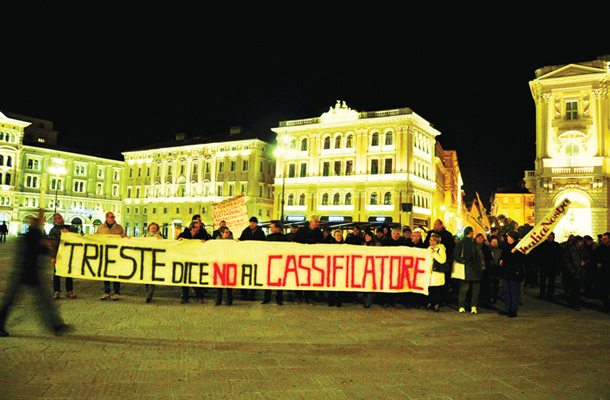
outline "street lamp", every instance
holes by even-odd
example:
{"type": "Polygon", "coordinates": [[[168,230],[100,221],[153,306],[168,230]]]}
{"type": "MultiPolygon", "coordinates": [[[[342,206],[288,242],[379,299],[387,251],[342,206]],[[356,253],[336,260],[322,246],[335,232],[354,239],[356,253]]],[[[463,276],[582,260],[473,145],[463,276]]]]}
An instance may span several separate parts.
{"type": "Polygon", "coordinates": [[[57,209],[58,195],[59,177],[62,175],[66,174],[66,169],[63,165],[63,163],[59,163],[61,164],[55,164],[53,165],[49,168],[49,172],[54,175],[55,175],[56,179],[55,184],[55,193],[54,210],[54,214],[56,213],[57,209]]]}

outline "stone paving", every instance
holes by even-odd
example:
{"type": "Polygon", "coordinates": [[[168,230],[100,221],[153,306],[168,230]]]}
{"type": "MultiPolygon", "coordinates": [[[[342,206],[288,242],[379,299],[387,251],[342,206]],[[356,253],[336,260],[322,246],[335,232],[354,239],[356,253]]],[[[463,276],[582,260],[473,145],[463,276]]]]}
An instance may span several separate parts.
{"type": "MultiPolygon", "coordinates": [[[[286,304],[281,306],[239,300],[239,295],[232,307],[213,305],[211,292],[204,303],[179,304],[180,288],[158,287],[152,303],[144,303],[144,286],[124,285],[120,301],[99,301],[103,285],[99,282],[79,280],[74,283],[78,299],[54,299],[67,323],[75,325],[76,331],[58,338],[43,330],[33,309],[32,295],[25,293],[14,307],[6,327],[12,336],[0,339],[0,399],[325,399],[610,399],[610,316],[601,312],[597,301],[588,301],[580,313],[560,304],[534,299],[535,289],[527,288],[519,318],[509,319],[489,310],[481,310],[478,315],[460,314],[450,305],[435,313],[426,310],[384,308],[374,304],[369,310],[351,302],[341,308],[329,307],[323,301],[314,306],[286,304]]],[[[14,251],[16,238],[9,238],[7,243],[0,245],[0,290],[4,290],[14,251]]],[[[50,286],[50,265],[47,277],[50,286]]]]}

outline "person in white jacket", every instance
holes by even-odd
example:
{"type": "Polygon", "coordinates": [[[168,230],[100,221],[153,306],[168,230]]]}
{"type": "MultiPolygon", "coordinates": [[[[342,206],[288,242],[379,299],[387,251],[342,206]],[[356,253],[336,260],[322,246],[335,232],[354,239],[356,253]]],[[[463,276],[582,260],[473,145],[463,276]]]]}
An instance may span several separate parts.
{"type": "Polygon", "coordinates": [[[428,303],[427,308],[431,309],[435,312],[439,312],[442,302],[443,287],[445,284],[445,275],[448,266],[445,246],[441,242],[441,236],[435,233],[431,233],[429,250],[430,249],[433,261],[433,265],[429,287],[428,303]]]}

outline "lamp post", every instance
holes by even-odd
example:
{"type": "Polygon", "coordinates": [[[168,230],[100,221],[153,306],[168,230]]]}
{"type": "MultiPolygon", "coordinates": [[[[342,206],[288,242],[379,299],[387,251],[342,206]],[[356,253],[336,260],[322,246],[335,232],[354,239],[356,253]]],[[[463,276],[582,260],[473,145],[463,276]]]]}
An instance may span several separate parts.
{"type": "Polygon", "coordinates": [[[58,194],[59,178],[60,176],[65,174],[66,172],[66,168],[62,165],[64,164],[55,164],[49,168],[49,172],[56,176],[55,187],[55,191],[54,210],[54,214],[56,213],[57,209],[58,194]]]}

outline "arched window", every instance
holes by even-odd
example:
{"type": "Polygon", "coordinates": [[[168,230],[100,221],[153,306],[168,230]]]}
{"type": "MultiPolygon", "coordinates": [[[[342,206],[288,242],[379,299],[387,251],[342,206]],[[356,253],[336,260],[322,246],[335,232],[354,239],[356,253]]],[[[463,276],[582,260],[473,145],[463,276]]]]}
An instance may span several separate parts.
{"type": "Polygon", "coordinates": [[[385,145],[388,146],[393,144],[393,135],[391,131],[390,131],[386,133],[385,138],[385,145]]]}
{"type": "Polygon", "coordinates": [[[301,194],[299,197],[299,205],[304,206],[305,204],[305,194],[301,194]]]}
{"type": "Polygon", "coordinates": [[[11,156],[7,156],[7,163],[6,165],[10,167],[12,166],[12,158],[11,156]]]}
{"type": "Polygon", "coordinates": [[[566,156],[570,157],[571,156],[578,156],[580,148],[579,145],[573,142],[571,142],[566,145],[566,156]]]}
{"type": "Polygon", "coordinates": [[[323,149],[328,150],[326,149],[330,149],[331,142],[330,137],[331,136],[328,136],[324,138],[324,140],[323,149]]]}
{"type": "Polygon", "coordinates": [[[352,203],[352,197],[351,193],[347,193],[345,196],[345,205],[351,205],[352,203]]]}
{"type": "Polygon", "coordinates": [[[379,135],[376,131],[375,133],[373,133],[371,142],[371,146],[379,146],[379,135]]]}
{"type": "Polygon", "coordinates": [[[294,202],[294,195],[292,194],[291,193],[288,197],[287,205],[290,206],[292,206],[294,202]]]}
{"type": "Polygon", "coordinates": [[[392,196],[390,192],[386,192],[384,196],[384,205],[391,205],[392,203],[392,196]]]}
{"type": "Polygon", "coordinates": [[[373,192],[375,193],[371,193],[370,198],[370,205],[376,205],[378,204],[377,193],[373,192]]]}
{"type": "Polygon", "coordinates": [[[341,135],[340,135],[335,138],[335,146],[334,146],[336,149],[341,148],[341,143],[342,139],[341,135]]]}
{"type": "Polygon", "coordinates": [[[5,185],[11,185],[11,174],[9,173],[7,173],[5,177],[5,185]]]}
{"type": "Polygon", "coordinates": [[[308,142],[307,138],[303,138],[301,142],[301,151],[307,151],[308,147],[308,142]]]}
{"type": "Polygon", "coordinates": [[[346,138],[346,148],[353,148],[353,135],[348,135],[346,138]]]}
{"type": "Polygon", "coordinates": [[[333,197],[333,205],[339,205],[340,203],[340,197],[339,193],[335,193],[333,197]]]}
{"type": "Polygon", "coordinates": [[[328,205],[329,197],[328,193],[324,193],[322,197],[322,205],[328,205]]]}

